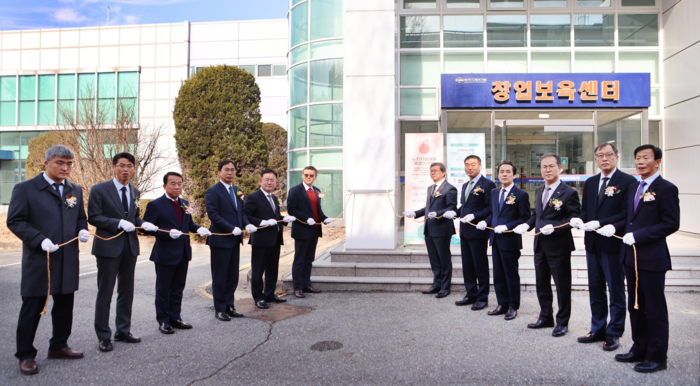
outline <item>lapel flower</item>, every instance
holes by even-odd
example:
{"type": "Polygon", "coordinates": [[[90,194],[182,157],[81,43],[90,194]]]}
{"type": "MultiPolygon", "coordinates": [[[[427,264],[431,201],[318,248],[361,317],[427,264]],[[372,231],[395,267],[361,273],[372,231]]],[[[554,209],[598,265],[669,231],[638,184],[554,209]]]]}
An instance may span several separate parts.
{"type": "Polygon", "coordinates": [[[181,207],[185,213],[186,214],[192,215],[194,211],[190,204],[186,204],[182,203],[181,207]]]}
{"type": "Polygon", "coordinates": [[[236,194],[241,200],[245,200],[244,199],[245,196],[244,196],[241,190],[238,190],[236,193],[236,194]]]}
{"type": "Polygon", "coordinates": [[[323,198],[326,196],[322,193],[323,192],[317,191],[317,193],[318,197],[322,199],[323,198]]]}
{"type": "Polygon", "coordinates": [[[616,194],[618,194],[621,192],[619,188],[616,186],[608,186],[605,190],[604,194],[609,197],[611,197],[616,194]]]}
{"type": "Polygon", "coordinates": [[[563,204],[563,203],[560,199],[556,198],[558,199],[550,199],[549,204],[549,205],[557,211],[560,211],[563,204]]]}
{"type": "Polygon", "coordinates": [[[472,189],[472,194],[477,195],[481,194],[479,193],[484,193],[484,189],[480,186],[478,186],[472,189]]]}
{"type": "Polygon", "coordinates": [[[67,209],[73,208],[77,203],[77,198],[71,194],[67,194],[66,197],[65,204],[67,209]]]}
{"type": "Polygon", "coordinates": [[[516,200],[516,197],[512,194],[508,196],[504,204],[511,205],[515,204],[516,200]]]}
{"type": "Polygon", "coordinates": [[[277,202],[278,206],[280,206],[281,208],[282,204],[283,204],[281,199],[277,198],[277,202]]]}
{"type": "Polygon", "coordinates": [[[133,199],[134,207],[138,209],[139,207],[140,209],[140,196],[138,196],[133,199]]]}
{"type": "Polygon", "coordinates": [[[653,192],[648,191],[642,195],[642,198],[644,202],[648,202],[655,201],[655,193],[653,192]]]}
{"type": "Polygon", "coordinates": [[[436,198],[441,196],[441,192],[440,194],[439,190],[436,189],[434,193],[431,195],[436,198]]]}

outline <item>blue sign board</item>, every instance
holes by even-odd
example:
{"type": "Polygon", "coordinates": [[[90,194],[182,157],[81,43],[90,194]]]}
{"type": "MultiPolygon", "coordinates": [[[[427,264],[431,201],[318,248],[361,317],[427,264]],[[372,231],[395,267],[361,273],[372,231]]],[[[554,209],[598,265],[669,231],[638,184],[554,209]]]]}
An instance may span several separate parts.
{"type": "Polygon", "coordinates": [[[455,108],[536,108],[540,109],[557,108],[647,108],[651,105],[650,84],[650,73],[536,73],[494,74],[441,74],[441,107],[446,109],[455,108]]]}

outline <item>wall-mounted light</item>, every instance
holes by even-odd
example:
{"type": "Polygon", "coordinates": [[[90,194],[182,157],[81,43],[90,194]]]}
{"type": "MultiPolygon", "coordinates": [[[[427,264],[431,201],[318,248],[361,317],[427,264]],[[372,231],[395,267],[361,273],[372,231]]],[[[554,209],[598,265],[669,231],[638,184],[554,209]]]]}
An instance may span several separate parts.
{"type": "Polygon", "coordinates": [[[539,118],[542,119],[547,119],[549,118],[549,114],[543,113],[545,114],[539,114],[539,118]]]}

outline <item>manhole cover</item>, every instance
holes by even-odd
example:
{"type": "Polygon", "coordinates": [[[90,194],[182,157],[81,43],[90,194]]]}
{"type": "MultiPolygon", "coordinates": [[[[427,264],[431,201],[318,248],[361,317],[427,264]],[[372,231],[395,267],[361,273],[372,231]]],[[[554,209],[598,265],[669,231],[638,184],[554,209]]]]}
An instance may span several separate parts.
{"type": "Polygon", "coordinates": [[[310,349],[316,351],[324,351],[337,350],[343,347],[342,343],[334,341],[323,341],[313,344],[310,349]]]}

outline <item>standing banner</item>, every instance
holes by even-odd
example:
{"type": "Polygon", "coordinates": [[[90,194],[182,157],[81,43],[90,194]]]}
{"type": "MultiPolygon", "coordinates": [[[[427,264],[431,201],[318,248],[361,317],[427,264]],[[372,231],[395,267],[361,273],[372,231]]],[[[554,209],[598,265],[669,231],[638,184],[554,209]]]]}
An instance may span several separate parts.
{"type": "MultiPolygon", "coordinates": [[[[406,133],[405,138],[405,192],[404,207],[406,211],[415,211],[425,207],[427,196],[427,188],[434,183],[430,177],[430,164],[434,162],[443,162],[444,157],[443,134],[439,133],[406,133]]],[[[424,223],[419,223],[411,219],[404,219],[404,245],[425,244],[424,231],[424,223]]]]}
{"type": "MultiPolygon", "coordinates": [[[[485,175],[483,168],[485,167],[486,160],[485,133],[461,133],[457,134],[447,134],[447,181],[454,186],[455,186],[458,192],[458,208],[462,200],[461,194],[462,190],[462,185],[470,179],[465,172],[464,163],[465,158],[470,155],[475,155],[480,157],[482,164],[482,175],[485,175]]],[[[451,244],[459,244],[459,235],[452,236],[451,244]]],[[[455,227],[459,230],[459,221],[455,219],[455,227]]]]}

